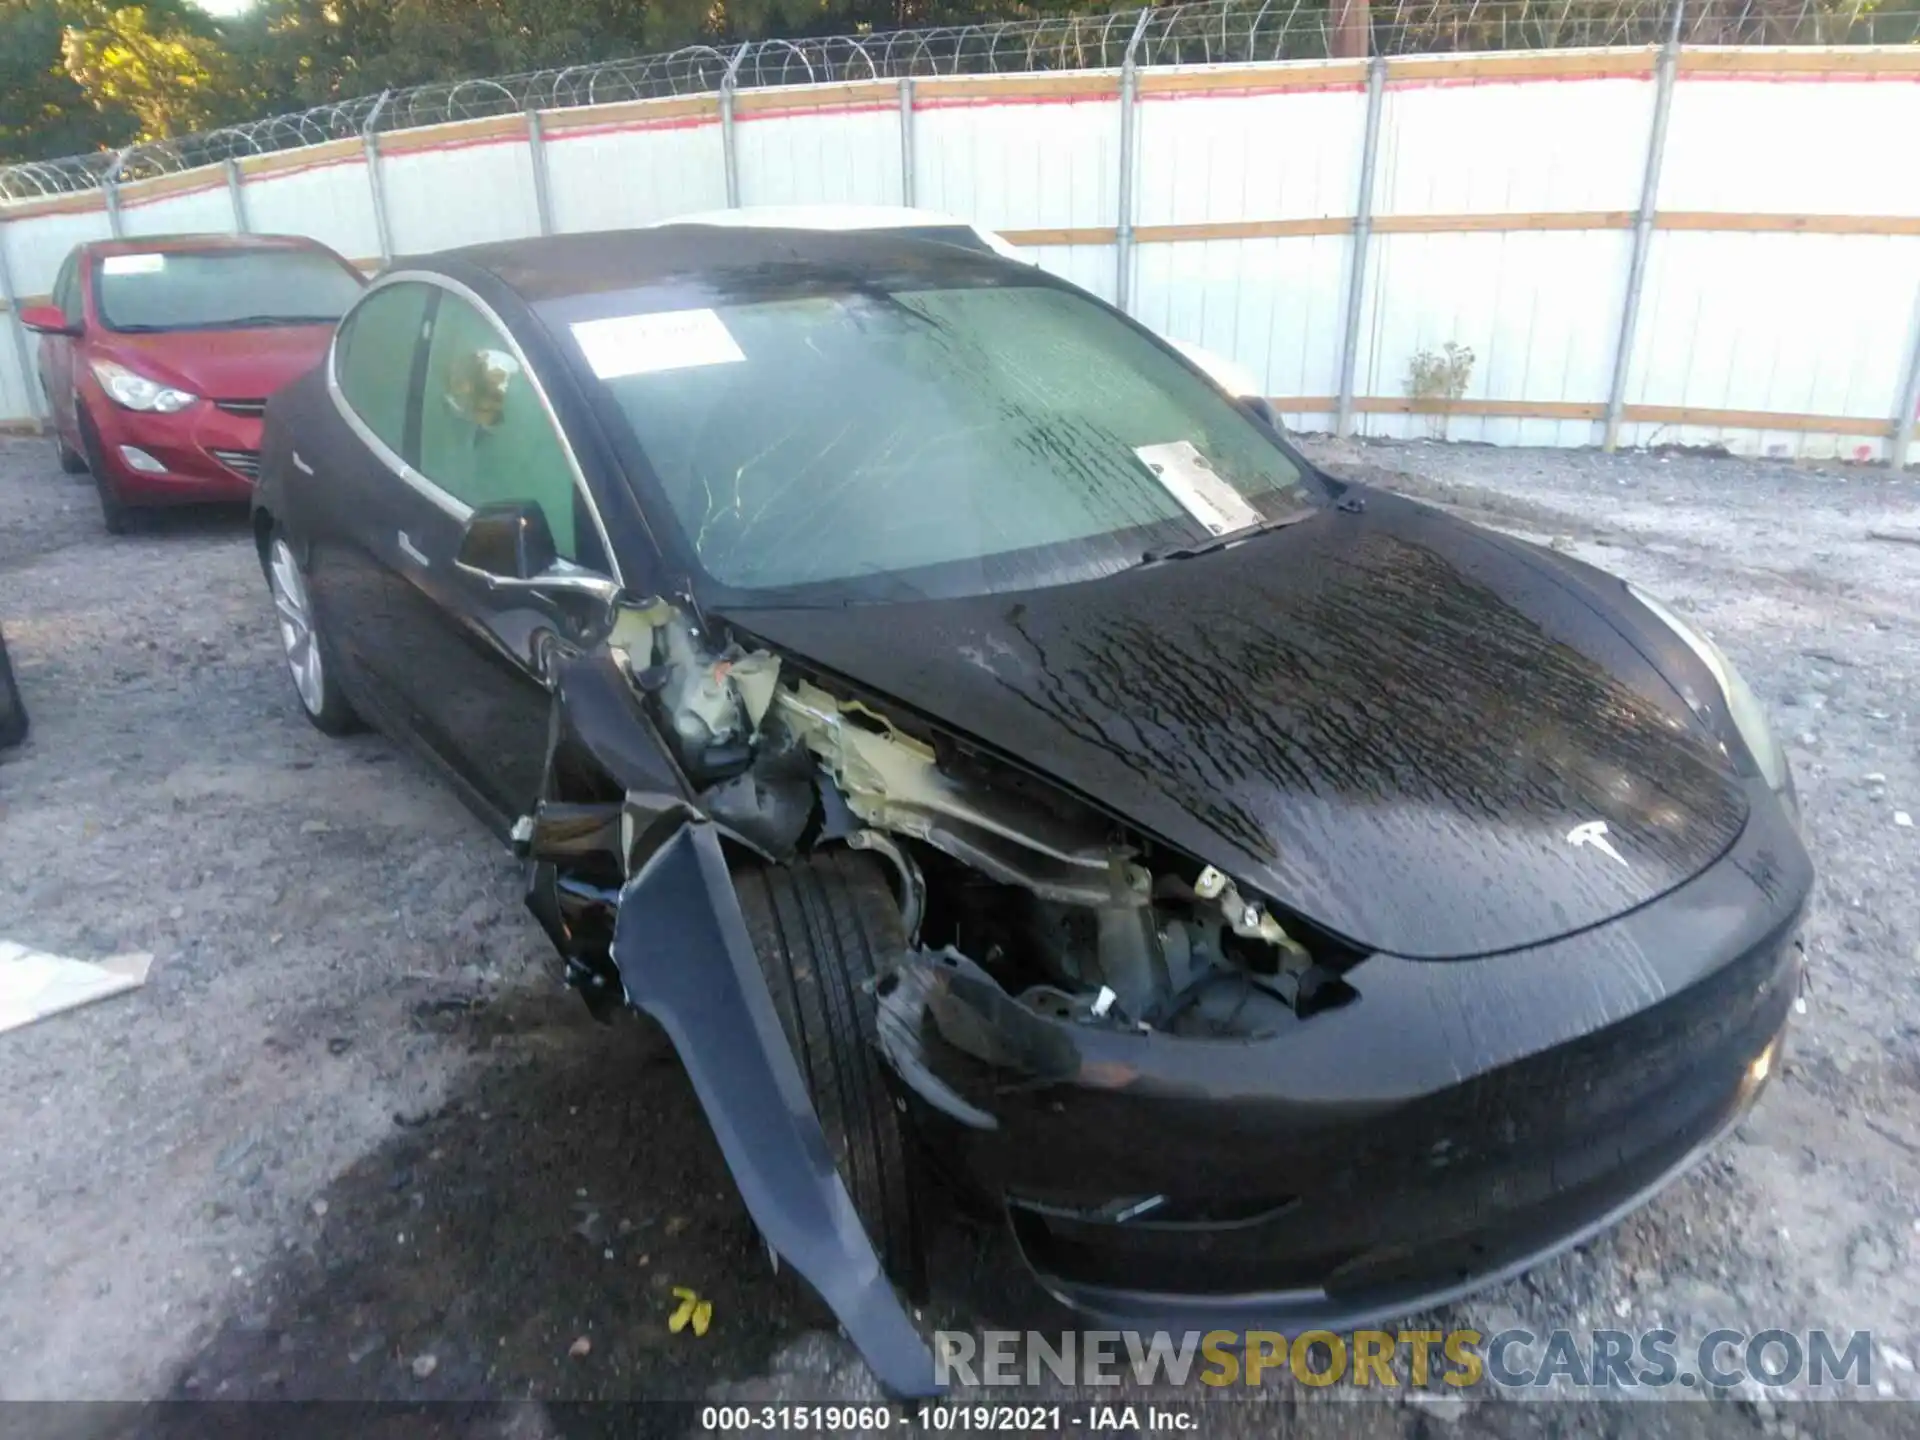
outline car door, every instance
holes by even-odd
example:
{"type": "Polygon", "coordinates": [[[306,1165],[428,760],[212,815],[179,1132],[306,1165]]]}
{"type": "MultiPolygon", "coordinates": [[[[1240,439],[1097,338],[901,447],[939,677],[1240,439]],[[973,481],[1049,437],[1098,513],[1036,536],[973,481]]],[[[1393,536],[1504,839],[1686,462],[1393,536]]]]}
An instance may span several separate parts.
{"type": "Polygon", "coordinates": [[[301,473],[302,523],[309,586],[325,632],[366,703],[389,728],[411,731],[419,726],[406,676],[412,658],[437,627],[401,576],[412,561],[401,542],[409,527],[419,529],[418,507],[435,503],[411,462],[417,443],[420,384],[437,288],[422,280],[395,280],[372,288],[342,319],[329,359],[328,390],[334,421],[306,449],[298,439],[288,460],[301,473]]]}
{"type": "MultiPolygon", "coordinates": [[[[74,368],[79,340],[69,336],[49,334],[41,336],[38,360],[41,381],[58,434],[77,449],[79,440],[76,426],[74,368]]],[[[68,326],[84,324],[84,310],[79,282],[79,251],[69,253],[56,276],[51,302],[60,309],[68,326]]]]}
{"type": "Polygon", "coordinates": [[[530,809],[543,777],[550,707],[547,678],[557,654],[579,649],[599,614],[591,599],[519,587],[497,587],[455,565],[466,513],[488,504],[533,503],[543,512],[563,564],[613,576],[601,527],[573,453],[526,358],[497,316],[469,291],[443,288],[430,330],[420,389],[418,471],[430,487],[453,499],[455,506],[415,506],[415,524],[403,539],[411,562],[406,576],[430,604],[438,628],[421,652],[407,658],[423,733],[501,824],[530,809]]]}

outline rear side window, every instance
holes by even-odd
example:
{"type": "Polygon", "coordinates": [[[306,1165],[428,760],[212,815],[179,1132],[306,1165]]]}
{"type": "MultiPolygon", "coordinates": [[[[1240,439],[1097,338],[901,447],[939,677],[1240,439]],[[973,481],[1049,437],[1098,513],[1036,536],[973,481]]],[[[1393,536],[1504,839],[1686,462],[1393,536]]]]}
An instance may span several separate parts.
{"type": "Polygon", "coordinates": [[[579,508],[572,465],[530,377],[523,372],[508,340],[475,309],[453,294],[443,294],[432,325],[422,395],[418,468],[427,478],[472,508],[503,501],[533,501],[542,508],[560,556],[578,561],[579,508]]]}
{"type": "Polygon", "coordinates": [[[347,404],[382,442],[397,455],[405,457],[408,404],[417,351],[424,334],[428,304],[434,292],[424,284],[403,282],[374,291],[350,312],[340,326],[336,342],[335,379],[347,404]]]}
{"type": "Polygon", "coordinates": [[[66,322],[70,325],[80,324],[84,317],[78,277],[77,252],[69,255],[58,273],[52,296],[53,301],[60,309],[66,322]]]}

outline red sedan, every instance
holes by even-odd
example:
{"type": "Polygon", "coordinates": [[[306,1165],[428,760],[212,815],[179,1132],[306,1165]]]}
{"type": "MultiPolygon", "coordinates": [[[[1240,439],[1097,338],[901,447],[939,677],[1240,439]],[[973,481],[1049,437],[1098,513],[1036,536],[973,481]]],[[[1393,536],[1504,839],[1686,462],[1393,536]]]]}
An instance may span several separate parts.
{"type": "Polygon", "coordinates": [[[108,531],[121,534],[139,509],[150,506],[248,499],[258,472],[262,413],[271,393],[321,362],[338,318],[359,294],[364,278],[343,258],[318,242],[296,237],[181,235],[86,243],[75,248],[60,270],[51,303],[22,310],[22,323],[43,335],[37,369],[51,408],[63,468],[92,472],[108,531]]]}

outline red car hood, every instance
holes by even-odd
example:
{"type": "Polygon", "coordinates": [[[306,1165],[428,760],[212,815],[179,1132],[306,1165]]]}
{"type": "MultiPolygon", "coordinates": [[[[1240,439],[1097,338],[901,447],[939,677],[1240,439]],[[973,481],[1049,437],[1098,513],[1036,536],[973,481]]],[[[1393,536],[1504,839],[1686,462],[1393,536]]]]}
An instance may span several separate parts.
{"type": "Polygon", "coordinates": [[[321,362],[334,329],[330,323],[291,326],[112,335],[110,342],[98,345],[96,353],[129,365],[147,376],[212,399],[264,399],[321,362]]]}

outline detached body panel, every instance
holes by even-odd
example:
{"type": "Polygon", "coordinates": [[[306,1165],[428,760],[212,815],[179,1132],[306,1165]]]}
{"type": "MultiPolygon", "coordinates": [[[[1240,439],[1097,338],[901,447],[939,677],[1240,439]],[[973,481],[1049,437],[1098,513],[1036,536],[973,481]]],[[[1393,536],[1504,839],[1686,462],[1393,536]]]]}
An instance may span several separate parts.
{"type": "Polygon", "coordinates": [[[750,1212],[770,1246],[811,1282],[830,1306],[888,1391],[905,1398],[936,1395],[930,1352],[902,1308],[838,1174],[753,950],[717,834],[709,824],[682,827],[649,858],[622,892],[612,948],[630,1003],[659,1019],[679,1052],[750,1212]]]}

